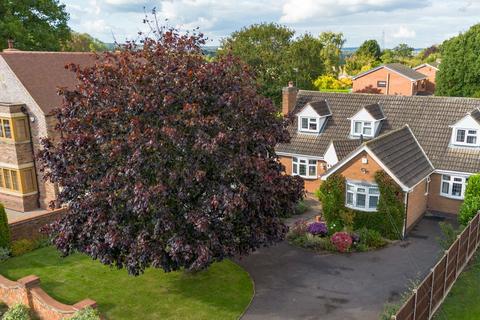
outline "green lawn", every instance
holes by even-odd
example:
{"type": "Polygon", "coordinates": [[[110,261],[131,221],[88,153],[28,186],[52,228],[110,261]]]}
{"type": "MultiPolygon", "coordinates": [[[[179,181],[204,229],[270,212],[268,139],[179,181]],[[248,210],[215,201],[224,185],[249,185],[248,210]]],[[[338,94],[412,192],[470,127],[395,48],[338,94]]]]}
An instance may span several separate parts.
{"type": "Polygon", "coordinates": [[[150,269],[138,277],[129,276],[125,270],[118,270],[107,267],[83,255],[77,254],[62,259],[54,248],[48,247],[0,263],[0,273],[8,278],[15,280],[31,274],[39,276],[44,290],[56,299],[64,303],[73,304],[87,297],[97,301],[100,312],[109,319],[238,319],[253,297],[253,285],[249,276],[242,268],[230,261],[213,264],[208,270],[193,274],[182,272],[165,273],[157,269],[150,269]]]}
{"type": "Polygon", "coordinates": [[[464,272],[460,276],[447,297],[441,307],[436,313],[435,320],[476,320],[480,319],[480,253],[477,253],[470,266],[467,266],[464,272]]]}

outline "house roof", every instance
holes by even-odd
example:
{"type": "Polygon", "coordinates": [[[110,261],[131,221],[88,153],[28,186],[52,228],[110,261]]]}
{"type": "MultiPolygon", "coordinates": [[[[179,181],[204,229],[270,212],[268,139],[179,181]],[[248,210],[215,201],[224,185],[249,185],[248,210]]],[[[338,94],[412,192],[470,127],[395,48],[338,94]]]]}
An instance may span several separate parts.
{"type": "Polygon", "coordinates": [[[76,83],[75,74],[64,67],[71,63],[77,64],[83,67],[93,65],[95,60],[93,53],[54,52],[9,51],[0,54],[23,85],[45,114],[49,114],[53,109],[61,106],[62,98],[57,93],[57,88],[62,87],[73,89],[76,83]]]}
{"type": "Polygon", "coordinates": [[[362,77],[368,74],[383,68],[386,68],[397,73],[398,74],[409,79],[409,80],[416,81],[421,80],[426,78],[427,77],[423,74],[418,72],[411,68],[400,63],[392,63],[388,64],[385,64],[369,70],[359,74],[357,76],[353,77],[354,80],[358,78],[362,77]]]}
{"type": "Polygon", "coordinates": [[[433,166],[412,132],[407,124],[403,127],[389,132],[367,142],[365,144],[389,170],[394,175],[406,186],[411,188],[426,177],[434,170],[433,166]]]}
{"type": "Polygon", "coordinates": [[[326,116],[331,115],[331,112],[326,101],[324,100],[320,100],[322,101],[313,101],[309,102],[301,109],[297,111],[297,113],[304,109],[305,107],[310,106],[314,109],[317,114],[322,117],[326,116]]]}
{"type": "Polygon", "coordinates": [[[323,157],[331,140],[349,139],[351,126],[350,119],[359,109],[370,104],[379,103],[385,116],[378,133],[380,135],[402,127],[407,123],[436,169],[473,173],[480,171],[480,149],[468,148],[455,148],[449,147],[452,132],[451,123],[462,119],[466,113],[471,112],[480,106],[480,99],[452,97],[418,96],[399,96],[351,93],[350,94],[309,91],[300,90],[297,96],[296,108],[300,108],[310,101],[327,100],[332,114],[328,119],[323,131],[318,135],[305,134],[297,132],[297,118],[293,117],[293,123],[289,128],[291,138],[290,143],[279,144],[275,150],[285,153],[323,157]]]}
{"type": "Polygon", "coordinates": [[[380,120],[385,118],[385,116],[380,105],[377,103],[373,103],[375,104],[370,104],[364,107],[367,112],[376,120],[380,120]]]}
{"type": "Polygon", "coordinates": [[[358,139],[342,139],[340,140],[332,140],[332,143],[336,154],[338,159],[343,159],[361,145],[363,143],[358,139]]]}
{"type": "Polygon", "coordinates": [[[413,68],[415,70],[416,70],[422,67],[426,66],[430,66],[438,70],[440,63],[438,62],[427,62],[429,63],[424,63],[413,68]]]}
{"type": "Polygon", "coordinates": [[[476,109],[471,112],[470,111],[470,116],[480,124],[480,109],[478,108],[476,108],[476,109]]]}

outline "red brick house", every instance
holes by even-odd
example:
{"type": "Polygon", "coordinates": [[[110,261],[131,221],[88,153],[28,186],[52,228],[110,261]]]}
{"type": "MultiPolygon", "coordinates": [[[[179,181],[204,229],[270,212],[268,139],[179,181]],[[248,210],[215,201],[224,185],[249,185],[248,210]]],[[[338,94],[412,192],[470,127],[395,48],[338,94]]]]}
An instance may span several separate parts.
{"type": "Polygon", "coordinates": [[[390,64],[385,64],[359,74],[353,78],[353,86],[352,91],[355,92],[369,88],[379,90],[380,94],[391,95],[396,95],[411,96],[419,94],[424,94],[427,88],[427,76],[404,65],[399,63],[392,63],[390,64]]]}
{"type": "Polygon", "coordinates": [[[426,92],[429,94],[434,94],[435,92],[436,77],[436,73],[439,69],[439,63],[437,62],[432,62],[430,63],[425,63],[413,68],[414,70],[427,76],[426,83],[426,92]]]}
{"type": "Polygon", "coordinates": [[[333,172],[340,172],[347,180],[346,206],[361,211],[375,211],[379,196],[373,174],[383,169],[404,191],[404,201],[407,212],[405,232],[427,211],[457,214],[462,202],[468,177],[480,171],[480,99],[424,96],[396,96],[365,94],[344,94],[297,90],[291,87],[283,89],[283,114],[289,113],[293,124],[289,127],[291,142],[277,145],[276,151],[287,174],[303,177],[307,192],[314,192],[333,172]]]}
{"type": "Polygon", "coordinates": [[[0,111],[0,202],[8,209],[23,212],[38,209],[47,209],[50,201],[55,200],[59,189],[53,184],[42,181],[42,173],[38,171],[34,155],[40,149],[40,138],[45,137],[54,138],[57,133],[54,129],[56,119],[50,114],[53,109],[60,106],[62,102],[61,97],[57,93],[57,87],[68,87],[72,88],[75,84],[75,74],[65,69],[65,65],[72,63],[83,65],[90,65],[95,61],[90,53],[36,52],[24,52],[13,49],[6,49],[0,55],[0,111]]]}

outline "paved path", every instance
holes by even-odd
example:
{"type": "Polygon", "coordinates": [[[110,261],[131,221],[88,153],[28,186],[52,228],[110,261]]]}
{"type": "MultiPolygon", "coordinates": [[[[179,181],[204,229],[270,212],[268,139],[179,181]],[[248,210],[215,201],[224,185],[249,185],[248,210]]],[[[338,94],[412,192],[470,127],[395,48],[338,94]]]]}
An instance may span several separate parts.
{"type": "Polygon", "coordinates": [[[424,218],[411,233],[407,241],[397,243],[386,248],[372,252],[347,254],[330,254],[322,255],[292,246],[285,242],[269,248],[264,248],[238,262],[250,273],[254,281],[256,293],[253,301],[242,319],[246,320],[265,319],[320,319],[324,320],[377,319],[383,308],[384,302],[398,300],[399,296],[407,287],[411,279],[423,277],[442,254],[435,238],[441,234],[437,218],[424,218]]]}

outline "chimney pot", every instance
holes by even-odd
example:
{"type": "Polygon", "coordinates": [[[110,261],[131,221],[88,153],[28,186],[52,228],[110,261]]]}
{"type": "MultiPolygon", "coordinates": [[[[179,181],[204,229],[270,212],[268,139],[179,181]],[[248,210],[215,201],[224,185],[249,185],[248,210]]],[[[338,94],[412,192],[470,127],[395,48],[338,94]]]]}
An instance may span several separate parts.
{"type": "Polygon", "coordinates": [[[288,87],[291,87],[289,88],[294,87],[294,85],[293,81],[289,81],[288,83],[288,87]]]}

